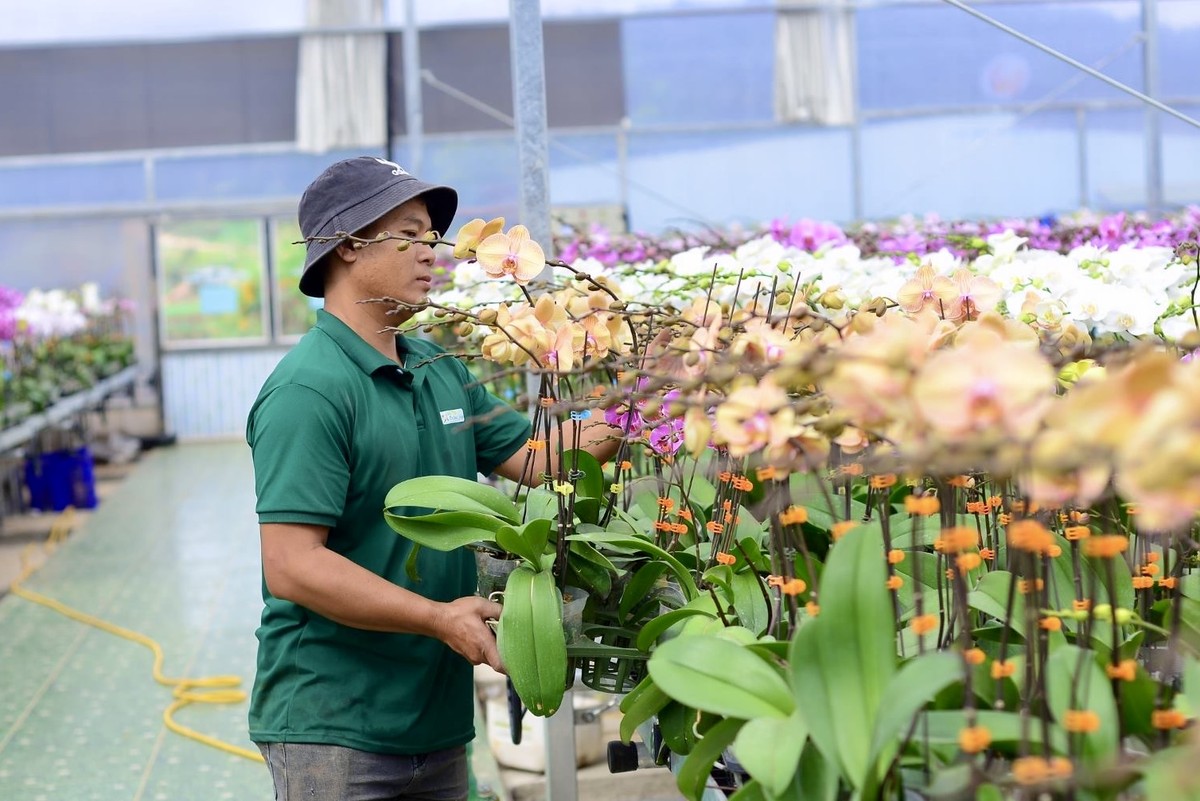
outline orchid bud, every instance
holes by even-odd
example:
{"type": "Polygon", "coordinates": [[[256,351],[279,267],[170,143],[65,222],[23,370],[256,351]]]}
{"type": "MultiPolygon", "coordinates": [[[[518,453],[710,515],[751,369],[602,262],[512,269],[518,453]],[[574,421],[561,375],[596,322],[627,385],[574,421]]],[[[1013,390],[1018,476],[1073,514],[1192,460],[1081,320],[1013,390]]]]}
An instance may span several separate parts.
{"type": "Polygon", "coordinates": [[[846,301],[845,297],[835,289],[831,289],[822,294],[818,300],[819,304],[828,309],[836,311],[844,308],[846,301]]]}

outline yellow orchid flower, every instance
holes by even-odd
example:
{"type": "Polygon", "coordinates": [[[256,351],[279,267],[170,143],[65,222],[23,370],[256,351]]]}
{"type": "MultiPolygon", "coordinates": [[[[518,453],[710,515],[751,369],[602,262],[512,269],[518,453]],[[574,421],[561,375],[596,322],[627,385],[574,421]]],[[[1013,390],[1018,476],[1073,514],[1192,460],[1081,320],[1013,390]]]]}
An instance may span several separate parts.
{"type": "Polygon", "coordinates": [[[544,252],[541,246],[530,238],[527,228],[522,225],[515,225],[506,233],[494,233],[482,241],[476,249],[476,260],[489,276],[497,278],[509,275],[520,285],[524,285],[539,275],[544,269],[546,265],[544,252]]]}
{"type": "Polygon", "coordinates": [[[501,216],[486,222],[480,218],[473,219],[460,228],[455,238],[456,243],[453,252],[454,259],[467,259],[476,250],[481,242],[491,236],[503,230],[505,219],[501,216]]]}

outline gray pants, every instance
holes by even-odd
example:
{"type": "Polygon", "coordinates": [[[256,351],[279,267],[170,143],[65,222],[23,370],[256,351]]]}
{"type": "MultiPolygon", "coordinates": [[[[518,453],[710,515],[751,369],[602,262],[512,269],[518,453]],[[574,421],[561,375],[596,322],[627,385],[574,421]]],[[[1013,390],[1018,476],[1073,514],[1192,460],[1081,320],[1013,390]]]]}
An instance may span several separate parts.
{"type": "Polygon", "coordinates": [[[397,755],[375,754],[335,745],[269,743],[259,745],[272,775],[275,788],[275,801],[467,801],[469,789],[468,769],[465,746],[419,755],[397,755]]]}

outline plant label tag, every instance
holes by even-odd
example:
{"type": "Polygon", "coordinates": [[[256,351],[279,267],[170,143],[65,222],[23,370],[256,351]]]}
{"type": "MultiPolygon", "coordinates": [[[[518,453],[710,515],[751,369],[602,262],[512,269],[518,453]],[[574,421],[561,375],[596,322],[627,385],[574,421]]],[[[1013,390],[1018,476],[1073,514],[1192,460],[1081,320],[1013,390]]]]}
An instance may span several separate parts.
{"type": "Polygon", "coordinates": [[[459,408],[458,409],[446,410],[441,411],[440,414],[443,425],[448,425],[465,422],[465,418],[463,409],[459,408]]]}

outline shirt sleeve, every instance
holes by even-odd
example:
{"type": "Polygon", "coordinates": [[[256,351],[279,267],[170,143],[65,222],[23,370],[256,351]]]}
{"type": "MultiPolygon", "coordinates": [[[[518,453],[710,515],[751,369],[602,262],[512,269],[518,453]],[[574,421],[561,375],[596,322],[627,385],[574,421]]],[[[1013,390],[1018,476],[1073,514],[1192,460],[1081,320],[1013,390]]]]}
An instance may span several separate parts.
{"type": "Polygon", "coordinates": [[[531,422],[504,401],[488,391],[462,366],[467,379],[467,391],[470,398],[472,419],[480,422],[471,427],[475,433],[476,459],[478,471],[486,476],[490,474],[527,442],[532,432],[531,422]]]}
{"type": "Polygon", "coordinates": [[[274,389],[253,408],[248,425],[248,440],[252,450],[257,498],[256,510],[260,523],[294,523],[335,526],[343,515],[350,479],[349,459],[350,445],[348,422],[322,394],[303,385],[289,384],[274,389]]]}

